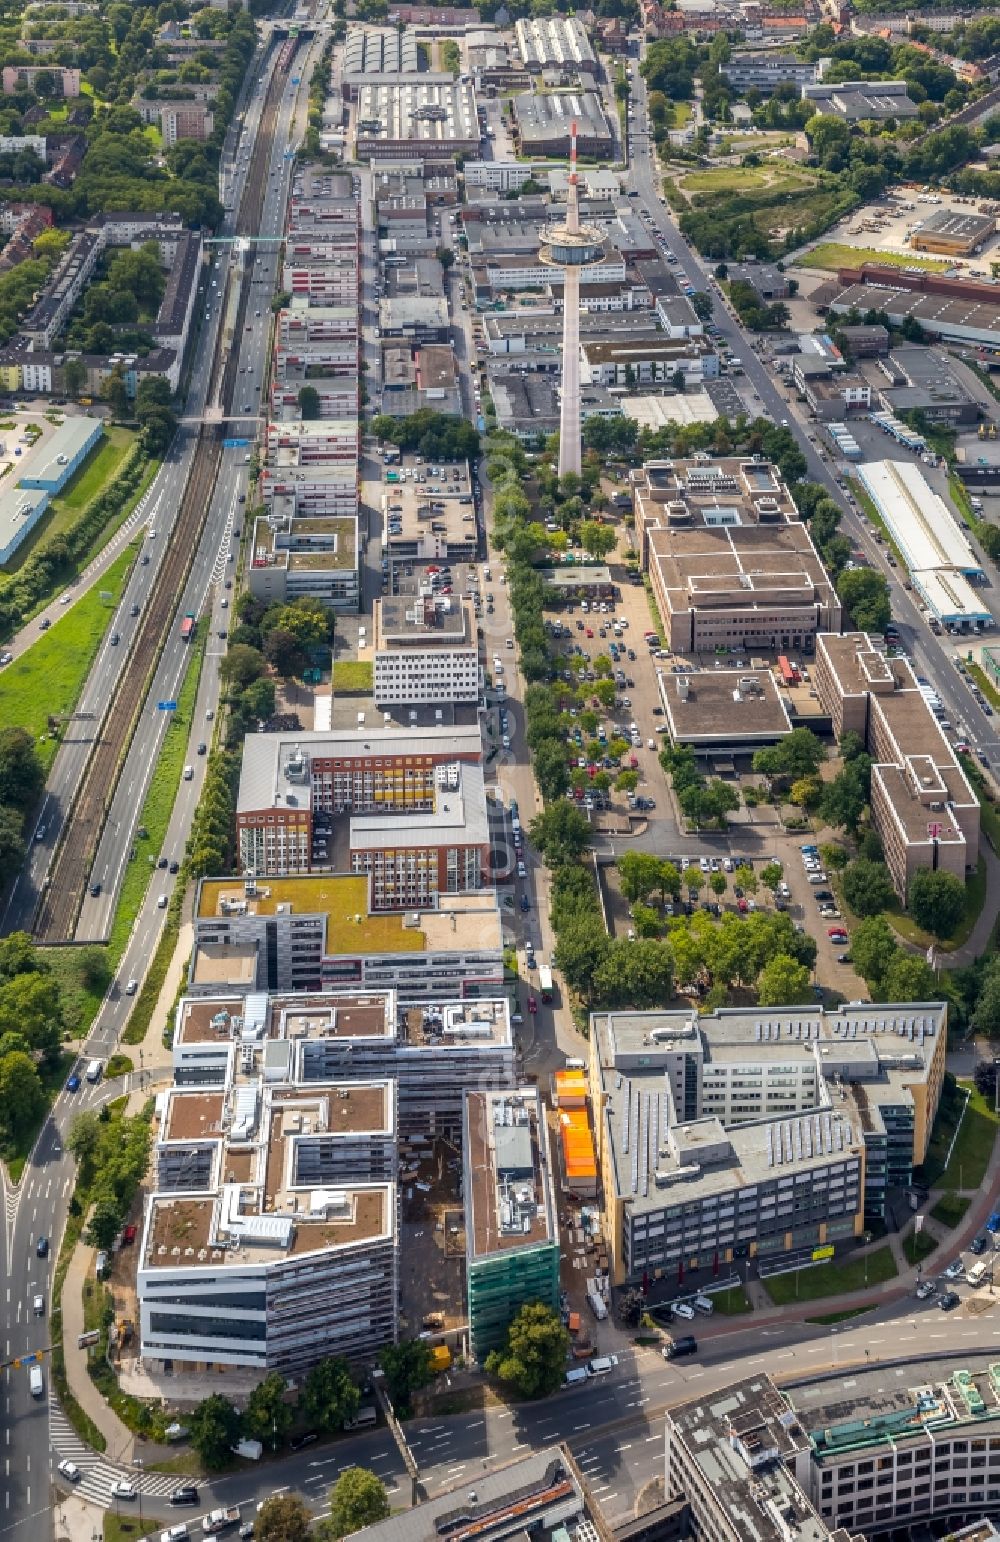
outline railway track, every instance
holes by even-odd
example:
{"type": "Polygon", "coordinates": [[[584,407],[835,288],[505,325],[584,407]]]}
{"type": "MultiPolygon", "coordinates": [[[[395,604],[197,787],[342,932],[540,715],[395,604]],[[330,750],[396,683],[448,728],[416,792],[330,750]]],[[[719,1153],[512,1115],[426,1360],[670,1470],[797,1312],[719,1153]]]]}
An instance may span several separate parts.
{"type": "MultiPolygon", "coordinates": [[[[35,913],[33,935],[42,945],[72,941],[94,855],[131,739],[150,686],[152,673],[181,599],[184,583],[199,541],[221,464],[222,446],[220,431],[201,427],[180,507],[152,594],[87,763],[35,913]]],[[[253,234],[259,229],[276,120],[285,81],[285,70],[273,69],[237,222],[237,234],[253,234]]],[[[225,407],[231,406],[238,370],[239,346],[235,338],[227,353],[218,352],[214,371],[222,370],[220,397],[225,407]]],[[[243,334],[257,252],[250,247],[237,310],[237,338],[243,334]]]]}

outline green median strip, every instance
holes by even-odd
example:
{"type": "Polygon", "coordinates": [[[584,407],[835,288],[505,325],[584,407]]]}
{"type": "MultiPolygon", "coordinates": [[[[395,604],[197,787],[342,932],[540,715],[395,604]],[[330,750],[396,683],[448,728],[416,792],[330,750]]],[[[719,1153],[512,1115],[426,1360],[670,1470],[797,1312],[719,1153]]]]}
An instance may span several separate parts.
{"type": "Polygon", "coordinates": [[[821,1263],[763,1279],[762,1284],[775,1305],[789,1305],[799,1301],[814,1301],[872,1287],[896,1277],[897,1271],[891,1248],[887,1245],[866,1255],[821,1263]]]}

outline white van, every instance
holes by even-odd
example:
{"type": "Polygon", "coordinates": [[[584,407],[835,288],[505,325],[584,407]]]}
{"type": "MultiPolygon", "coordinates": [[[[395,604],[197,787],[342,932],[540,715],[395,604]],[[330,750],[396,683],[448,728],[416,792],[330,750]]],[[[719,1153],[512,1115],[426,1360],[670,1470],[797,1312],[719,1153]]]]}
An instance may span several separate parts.
{"type": "Polygon", "coordinates": [[[91,1083],[95,1083],[99,1081],[102,1073],[102,1062],[98,1059],[94,1059],[88,1065],[86,1073],[86,1080],[91,1083]]]}
{"type": "Polygon", "coordinates": [[[609,1374],[612,1372],[612,1360],[608,1357],[595,1357],[588,1362],[586,1368],[586,1374],[590,1377],[594,1378],[609,1374]]]}
{"type": "Polygon", "coordinates": [[[976,1288],[980,1286],[990,1275],[990,1268],[984,1261],[980,1261],[968,1269],[966,1276],[967,1283],[976,1288]]]}
{"type": "Polygon", "coordinates": [[[671,1309],[674,1315],[685,1320],[693,1320],[695,1315],[693,1307],[686,1302],[674,1302],[671,1309]]]}
{"type": "Polygon", "coordinates": [[[567,1371],[564,1378],[564,1383],[566,1386],[577,1385],[588,1380],[589,1375],[587,1367],[575,1367],[567,1371]]]}
{"type": "Polygon", "coordinates": [[[30,1367],[29,1376],[29,1384],[31,1395],[36,1398],[42,1397],[44,1392],[44,1383],[42,1370],[40,1366],[36,1364],[30,1367]]]}
{"type": "Polygon", "coordinates": [[[704,1295],[698,1295],[694,1299],[692,1304],[695,1310],[703,1315],[709,1316],[713,1314],[714,1310],[714,1304],[710,1298],[704,1295]]]}

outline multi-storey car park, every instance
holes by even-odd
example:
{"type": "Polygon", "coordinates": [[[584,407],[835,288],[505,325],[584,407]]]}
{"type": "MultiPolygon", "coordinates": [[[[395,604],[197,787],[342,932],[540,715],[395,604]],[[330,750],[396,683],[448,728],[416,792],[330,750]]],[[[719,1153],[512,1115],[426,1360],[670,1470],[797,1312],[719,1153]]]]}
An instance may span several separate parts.
{"type": "Polygon", "coordinates": [[[944,1081],[947,1007],[931,1004],[775,1009],[726,1009],[700,1017],[690,1012],[617,1012],[591,1018],[589,1078],[604,1196],[606,1236],[614,1284],[723,1262],[847,1240],[861,1232],[865,1216],[883,1216],[888,1189],[909,1184],[913,1167],[924,1159],[944,1081]]]}

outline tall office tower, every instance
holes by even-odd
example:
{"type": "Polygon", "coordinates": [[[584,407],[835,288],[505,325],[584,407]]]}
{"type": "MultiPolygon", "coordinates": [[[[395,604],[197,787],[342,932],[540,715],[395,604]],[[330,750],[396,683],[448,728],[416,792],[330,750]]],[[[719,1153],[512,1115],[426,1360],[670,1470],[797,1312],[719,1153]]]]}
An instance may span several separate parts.
{"type": "Polygon", "coordinates": [[[561,388],[559,474],[581,473],[580,365],[579,315],[580,303],[580,271],[602,262],[604,254],[601,233],[593,227],[581,226],[579,215],[576,145],[577,129],[574,121],[571,131],[571,151],[565,222],[549,227],[545,234],[545,243],[540,251],[540,261],[563,270],[563,356],[561,388]]]}

